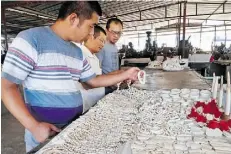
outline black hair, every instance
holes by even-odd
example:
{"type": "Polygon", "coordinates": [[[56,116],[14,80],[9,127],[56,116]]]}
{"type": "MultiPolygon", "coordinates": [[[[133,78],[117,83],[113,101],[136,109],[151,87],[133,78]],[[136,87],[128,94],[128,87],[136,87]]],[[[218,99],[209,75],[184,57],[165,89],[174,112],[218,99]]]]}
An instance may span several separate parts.
{"type": "Polygon", "coordinates": [[[92,13],[95,12],[100,16],[102,16],[102,11],[100,5],[97,1],[65,1],[61,6],[60,11],[59,9],[58,19],[64,19],[68,16],[73,13],[76,13],[80,18],[84,20],[86,19],[90,19],[92,17],[92,13]]]}
{"type": "Polygon", "coordinates": [[[110,25],[113,21],[115,24],[119,24],[118,23],[122,25],[123,28],[123,23],[120,19],[116,18],[112,18],[108,20],[106,24],[106,29],[108,30],[110,27],[110,25]]]}
{"type": "Polygon", "coordinates": [[[106,35],[106,31],[100,26],[99,25],[95,25],[94,28],[94,36],[95,38],[99,36],[101,31],[103,33],[106,35]]]}

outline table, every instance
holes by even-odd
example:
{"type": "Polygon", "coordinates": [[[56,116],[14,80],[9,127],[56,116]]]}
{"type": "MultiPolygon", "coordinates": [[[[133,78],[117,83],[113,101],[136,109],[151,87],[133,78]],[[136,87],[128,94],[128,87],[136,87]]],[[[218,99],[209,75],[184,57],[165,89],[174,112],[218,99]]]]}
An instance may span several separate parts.
{"type": "Polygon", "coordinates": [[[146,69],[145,69],[147,76],[146,80],[146,84],[143,85],[138,83],[133,84],[133,86],[139,89],[151,90],[168,89],[178,88],[179,89],[183,88],[196,89],[207,89],[211,88],[210,82],[209,84],[203,77],[195,71],[189,70],[180,71],[176,72],[167,72],[162,70],[146,69]]]}
{"type": "MultiPolygon", "coordinates": [[[[147,80],[146,84],[142,85],[138,83],[133,84],[132,86],[137,88],[140,89],[152,90],[167,89],[180,88],[184,88],[195,89],[193,88],[202,89],[208,89],[211,87],[209,83],[206,82],[201,75],[196,72],[191,70],[187,70],[176,72],[168,72],[161,70],[157,70],[149,68],[145,68],[144,70],[146,71],[147,75],[147,80]]],[[[33,150],[31,153],[36,152],[44,146],[45,146],[47,142],[46,142],[33,150]]],[[[69,124],[68,128],[70,126],[69,124]]]]}
{"type": "Polygon", "coordinates": [[[131,58],[127,59],[122,59],[121,63],[122,67],[124,65],[135,65],[133,66],[143,65],[147,66],[149,62],[151,62],[150,58],[131,58]]]}

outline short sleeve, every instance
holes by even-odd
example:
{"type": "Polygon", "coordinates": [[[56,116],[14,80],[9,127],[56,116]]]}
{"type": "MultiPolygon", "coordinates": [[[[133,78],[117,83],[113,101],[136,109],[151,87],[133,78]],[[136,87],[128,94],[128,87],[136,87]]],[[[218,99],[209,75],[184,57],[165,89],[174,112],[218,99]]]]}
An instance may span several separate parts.
{"type": "Polygon", "coordinates": [[[91,79],[95,77],[96,77],[96,75],[91,67],[89,63],[83,54],[83,68],[81,72],[80,78],[80,82],[86,82],[91,79]]]}
{"type": "Polygon", "coordinates": [[[104,58],[104,52],[105,52],[104,48],[102,49],[101,50],[101,51],[96,54],[96,55],[99,60],[101,66],[104,58]]]}
{"type": "Polygon", "coordinates": [[[28,75],[33,69],[35,65],[37,60],[37,56],[36,45],[32,38],[34,37],[30,36],[27,35],[30,35],[24,32],[21,32],[13,41],[9,48],[3,65],[2,74],[2,78],[4,78],[14,83],[18,84],[22,84],[22,82],[26,79],[28,75]]]}

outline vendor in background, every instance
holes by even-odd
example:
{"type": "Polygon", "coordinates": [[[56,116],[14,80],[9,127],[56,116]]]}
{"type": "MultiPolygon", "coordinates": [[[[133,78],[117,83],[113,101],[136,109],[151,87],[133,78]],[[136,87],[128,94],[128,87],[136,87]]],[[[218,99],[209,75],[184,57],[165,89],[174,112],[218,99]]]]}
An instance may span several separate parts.
{"type": "Polygon", "coordinates": [[[60,131],[60,127],[66,126],[82,114],[83,106],[82,97],[79,88],[76,86],[79,81],[84,82],[95,88],[109,86],[128,79],[137,80],[138,68],[131,68],[124,72],[112,75],[102,75],[96,76],[82,52],[80,48],[75,45],[70,41],[81,42],[91,33],[93,33],[94,27],[97,24],[102,13],[101,7],[97,1],[68,1],[63,3],[59,11],[58,17],[55,23],[49,27],[39,27],[26,30],[19,33],[12,43],[8,50],[2,71],[2,93],[2,100],[6,107],[25,128],[25,143],[27,152],[46,140],[50,136],[60,131]],[[24,89],[24,100],[18,89],[19,84],[22,84],[24,89]]]}
{"type": "MultiPolygon", "coordinates": [[[[102,71],[103,74],[107,74],[110,73],[114,74],[115,73],[121,72],[124,70],[119,70],[119,59],[118,50],[116,44],[122,34],[123,24],[121,20],[117,18],[112,18],[107,21],[106,25],[107,39],[105,44],[103,48],[100,52],[96,54],[99,59],[101,65],[102,71]]],[[[106,88],[106,93],[108,93],[113,92],[116,88],[117,90],[117,86],[110,86],[106,88]]],[[[127,83],[123,83],[120,87],[124,87],[126,88],[127,83]]]]}
{"type": "Polygon", "coordinates": [[[118,50],[116,46],[116,42],[118,41],[122,34],[123,24],[121,20],[117,18],[112,18],[108,20],[106,24],[107,40],[103,48],[97,55],[100,61],[103,74],[107,74],[111,72],[119,70],[119,63],[118,50]]]}

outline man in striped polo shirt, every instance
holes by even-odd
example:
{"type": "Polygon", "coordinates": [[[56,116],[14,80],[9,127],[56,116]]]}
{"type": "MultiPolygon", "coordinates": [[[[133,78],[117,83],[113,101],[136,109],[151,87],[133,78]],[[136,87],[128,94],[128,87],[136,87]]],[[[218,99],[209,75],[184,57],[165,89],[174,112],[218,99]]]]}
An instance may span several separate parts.
{"type": "Polygon", "coordinates": [[[72,1],[63,3],[60,9],[57,21],[50,27],[39,27],[26,30],[19,33],[12,43],[9,49],[3,66],[2,75],[2,99],[5,105],[8,109],[20,122],[26,129],[25,133],[26,151],[28,151],[35,147],[41,142],[45,141],[50,135],[60,131],[59,127],[65,126],[81,114],[83,106],[81,94],[79,90],[79,86],[78,81],[86,83],[93,87],[104,87],[116,84],[121,81],[129,79],[136,80],[137,76],[138,68],[132,68],[122,73],[113,75],[101,75],[96,77],[88,62],[82,53],[81,49],[70,42],[82,42],[94,29],[94,25],[98,23],[99,17],[102,13],[99,3],[96,1],[86,2],[88,1],[72,1]],[[21,96],[17,85],[22,84],[24,88],[24,101],[21,96]]]}

